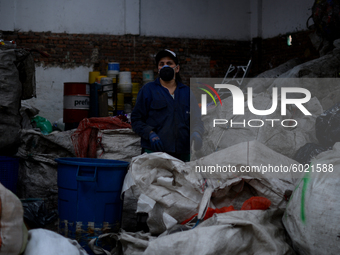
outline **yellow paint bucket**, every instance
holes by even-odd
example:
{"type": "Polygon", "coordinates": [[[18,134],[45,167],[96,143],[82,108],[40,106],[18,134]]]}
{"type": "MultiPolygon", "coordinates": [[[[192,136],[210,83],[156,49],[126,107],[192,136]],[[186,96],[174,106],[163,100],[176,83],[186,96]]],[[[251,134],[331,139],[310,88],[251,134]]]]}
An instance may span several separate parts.
{"type": "Polygon", "coordinates": [[[100,72],[98,71],[92,71],[94,72],[89,72],[89,83],[91,84],[95,82],[96,81],[96,77],[100,76],[100,72]]]}

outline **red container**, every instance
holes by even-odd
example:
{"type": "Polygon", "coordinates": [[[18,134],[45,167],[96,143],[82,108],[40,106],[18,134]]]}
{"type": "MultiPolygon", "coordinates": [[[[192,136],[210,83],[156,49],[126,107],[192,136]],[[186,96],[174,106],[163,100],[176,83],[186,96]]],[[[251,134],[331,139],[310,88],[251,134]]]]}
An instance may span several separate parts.
{"type": "Polygon", "coordinates": [[[64,96],[63,119],[63,123],[79,123],[83,118],[88,118],[90,106],[90,86],[88,83],[72,82],[65,82],[64,85],[64,96]]]}

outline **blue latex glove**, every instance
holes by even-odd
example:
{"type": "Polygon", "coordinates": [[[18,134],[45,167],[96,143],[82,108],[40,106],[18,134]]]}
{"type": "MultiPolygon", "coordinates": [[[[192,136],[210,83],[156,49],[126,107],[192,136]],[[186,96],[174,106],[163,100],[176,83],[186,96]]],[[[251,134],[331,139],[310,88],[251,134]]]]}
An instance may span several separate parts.
{"type": "Polygon", "coordinates": [[[151,147],[153,151],[158,152],[164,151],[163,145],[162,142],[158,136],[155,132],[151,132],[149,135],[149,140],[151,144],[151,147]]]}
{"type": "Polygon", "coordinates": [[[191,140],[191,144],[194,143],[194,150],[197,151],[201,149],[202,145],[202,140],[201,135],[197,132],[193,132],[190,139],[191,140]]]}

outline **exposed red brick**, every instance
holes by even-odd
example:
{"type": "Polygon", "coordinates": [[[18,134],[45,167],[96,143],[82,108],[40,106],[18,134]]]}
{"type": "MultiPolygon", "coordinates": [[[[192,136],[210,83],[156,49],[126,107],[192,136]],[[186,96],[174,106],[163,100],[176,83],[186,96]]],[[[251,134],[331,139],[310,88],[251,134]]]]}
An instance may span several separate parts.
{"type": "Polygon", "coordinates": [[[183,82],[189,84],[190,77],[200,77],[204,76],[217,77],[224,77],[229,65],[245,65],[252,55],[253,63],[249,75],[253,76],[283,63],[292,58],[299,57],[305,61],[317,57],[318,53],[312,48],[307,32],[300,32],[293,35],[293,46],[287,47],[285,37],[280,36],[261,41],[261,53],[251,48],[251,42],[247,41],[200,39],[153,37],[122,35],[73,34],[45,32],[5,32],[4,37],[5,41],[15,37],[18,47],[37,48],[42,48],[52,55],[50,58],[36,58],[35,61],[40,62],[44,65],[60,66],[93,65],[98,71],[103,62],[105,66],[109,62],[119,62],[122,71],[132,71],[133,82],[142,82],[142,74],[144,70],[153,70],[156,75],[157,70],[154,61],[154,56],[159,50],[167,48],[178,53],[183,82]],[[95,48],[99,49],[96,63],[91,62],[95,48]]]}

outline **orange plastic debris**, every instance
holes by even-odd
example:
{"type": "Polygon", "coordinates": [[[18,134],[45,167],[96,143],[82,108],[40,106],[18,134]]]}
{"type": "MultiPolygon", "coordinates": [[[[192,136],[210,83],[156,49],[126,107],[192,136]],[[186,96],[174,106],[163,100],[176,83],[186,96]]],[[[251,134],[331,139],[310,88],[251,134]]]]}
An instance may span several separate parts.
{"type": "Polygon", "coordinates": [[[254,196],[256,197],[252,197],[244,202],[241,208],[241,210],[265,210],[269,208],[271,204],[271,202],[269,199],[262,197],[254,196]]]}
{"type": "MultiPolygon", "coordinates": [[[[241,210],[265,210],[269,208],[271,204],[270,200],[264,197],[254,196],[256,197],[252,197],[244,202],[241,208],[241,210]]],[[[223,207],[219,209],[213,209],[209,207],[204,217],[204,221],[205,220],[211,217],[216,213],[223,213],[232,211],[236,211],[232,205],[228,207],[223,207]]],[[[195,217],[199,214],[196,214],[184,221],[180,224],[184,225],[189,222],[195,217]]]]}

